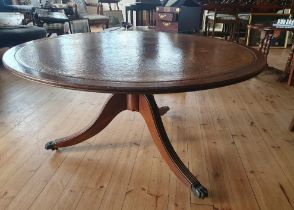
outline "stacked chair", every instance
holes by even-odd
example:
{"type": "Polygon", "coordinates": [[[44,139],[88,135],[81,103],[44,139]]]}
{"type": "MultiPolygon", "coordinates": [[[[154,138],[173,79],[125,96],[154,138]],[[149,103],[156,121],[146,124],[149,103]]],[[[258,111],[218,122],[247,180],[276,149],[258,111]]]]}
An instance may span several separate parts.
{"type": "Polygon", "coordinates": [[[217,33],[215,29],[218,23],[223,25],[222,29],[224,29],[219,33],[225,38],[229,37],[230,40],[234,41],[238,41],[240,34],[241,29],[246,30],[250,15],[250,13],[275,13],[279,10],[288,9],[292,8],[292,0],[270,0],[272,1],[264,0],[208,0],[207,4],[203,4],[203,9],[209,11],[205,18],[205,35],[214,37],[217,33]]]}

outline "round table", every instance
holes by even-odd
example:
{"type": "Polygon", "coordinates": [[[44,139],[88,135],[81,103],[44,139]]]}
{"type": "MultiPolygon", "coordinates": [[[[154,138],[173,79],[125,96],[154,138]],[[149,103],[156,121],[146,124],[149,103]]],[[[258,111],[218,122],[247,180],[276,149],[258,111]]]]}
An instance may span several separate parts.
{"type": "Polygon", "coordinates": [[[178,156],[168,138],[160,116],[168,110],[157,107],[153,94],[183,92],[201,90],[220,87],[240,82],[250,78],[261,72],[266,66],[265,57],[258,51],[235,43],[204,37],[172,33],[166,33],[118,31],[120,32],[96,33],[78,34],[61,36],[54,38],[34,41],[14,47],[7,51],[3,58],[4,64],[11,72],[24,78],[46,84],[65,88],[98,92],[113,93],[94,122],[86,128],[77,133],[67,137],[48,142],[44,148],[55,150],[59,148],[74,145],[86,140],[95,135],[105,128],[117,114],[125,110],[135,111],[141,113],[146,122],[152,137],[163,158],[175,174],[186,186],[190,187],[194,194],[200,198],[208,197],[208,192],[184,164],[178,156]]]}

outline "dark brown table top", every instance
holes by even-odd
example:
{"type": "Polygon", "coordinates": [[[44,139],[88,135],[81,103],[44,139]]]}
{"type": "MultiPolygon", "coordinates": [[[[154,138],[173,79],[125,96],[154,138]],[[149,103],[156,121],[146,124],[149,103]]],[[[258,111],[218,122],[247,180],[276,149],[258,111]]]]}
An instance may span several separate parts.
{"type": "Polygon", "coordinates": [[[266,61],[263,55],[256,50],[234,43],[211,38],[173,33],[125,31],[117,32],[76,34],[60,36],[56,38],[51,38],[34,41],[14,47],[7,51],[3,58],[4,65],[14,73],[22,77],[43,83],[66,88],[90,91],[114,93],[163,93],[182,92],[213,88],[237,83],[250,78],[261,72],[266,67],[266,61]]]}

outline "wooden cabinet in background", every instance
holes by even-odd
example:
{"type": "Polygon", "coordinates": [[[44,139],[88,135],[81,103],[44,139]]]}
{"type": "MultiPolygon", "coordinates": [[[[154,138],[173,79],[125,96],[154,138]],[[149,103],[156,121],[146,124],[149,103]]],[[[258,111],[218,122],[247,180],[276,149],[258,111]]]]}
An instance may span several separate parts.
{"type": "Polygon", "coordinates": [[[185,32],[189,33],[198,32],[200,27],[201,12],[202,13],[201,7],[190,7],[186,6],[176,7],[162,7],[160,6],[156,8],[156,31],[175,32],[185,32]]]}

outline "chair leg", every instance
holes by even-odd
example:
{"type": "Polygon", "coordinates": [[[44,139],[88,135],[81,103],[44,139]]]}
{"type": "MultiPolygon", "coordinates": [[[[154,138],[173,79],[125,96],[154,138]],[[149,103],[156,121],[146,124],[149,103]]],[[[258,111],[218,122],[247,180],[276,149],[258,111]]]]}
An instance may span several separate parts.
{"type": "Polygon", "coordinates": [[[230,24],[229,37],[229,41],[233,41],[233,26],[234,25],[230,24]]]}
{"type": "Polygon", "coordinates": [[[234,41],[234,32],[235,28],[234,30],[235,24],[230,24],[230,30],[229,39],[230,41],[234,41]]]}
{"type": "Polygon", "coordinates": [[[97,14],[99,15],[103,15],[103,7],[102,3],[99,3],[97,7],[97,14]]]}
{"type": "Polygon", "coordinates": [[[213,26],[212,31],[212,37],[214,37],[215,28],[216,24],[215,20],[213,23],[213,24],[212,28],[213,26]]]}
{"type": "Polygon", "coordinates": [[[206,34],[207,37],[208,35],[208,17],[206,17],[205,20],[205,26],[204,31],[206,34]]]}
{"type": "Polygon", "coordinates": [[[209,25],[207,25],[207,29],[206,36],[209,36],[210,34],[209,35],[210,31],[210,23],[206,23],[209,25]]]}
{"type": "Polygon", "coordinates": [[[222,32],[224,36],[224,39],[227,40],[228,38],[227,34],[229,29],[229,26],[227,24],[223,23],[223,27],[222,32]]]}
{"type": "Polygon", "coordinates": [[[236,41],[236,35],[237,27],[237,23],[236,22],[232,24],[234,25],[231,27],[233,27],[232,32],[232,41],[236,41]]]}
{"type": "Polygon", "coordinates": [[[240,24],[242,24],[239,20],[236,24],[236,33],[235,31],[236,35],[236,39],[235,37],[237,43],[239,43],[240,34],[241,28],[242,25],[240,24]]]}

